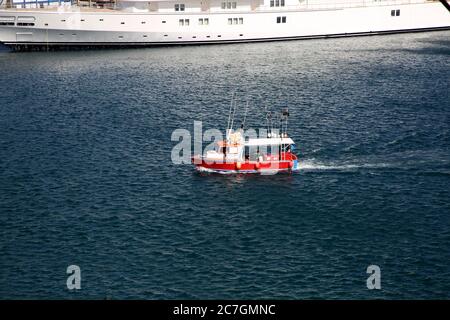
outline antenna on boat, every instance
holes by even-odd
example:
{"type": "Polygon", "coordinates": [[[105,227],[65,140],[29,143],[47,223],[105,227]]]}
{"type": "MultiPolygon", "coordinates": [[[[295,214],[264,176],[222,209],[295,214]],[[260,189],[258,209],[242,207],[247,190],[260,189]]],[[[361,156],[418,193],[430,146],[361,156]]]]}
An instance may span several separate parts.
{"type": "Polygon", "coordinates": [[[232,110],[233,106],[234,96],[235,93],[233,92],[232,94],[230,106],[228,119],[227,124],[226,130],[227,132],[225,133],[229,133],[228,132],[230,125],[232,110]]]}
{"type": "Polygon", "coordinates": [[[233,104],[233,109],[231,119],[230,130],[232,130],[234,125],[234,120],[236,109],[236,104],[237,106],[236,99],[233,104]]]}
{"type": "Polygon", "coordinates": [[[267,111],[266,116],[267,130],[267,132],[268,138],[270,134],[271,136],[271,122],[272,116],[271,111],[267,111]]]}
{"type": "Polygon", "coordinates": [[[287,137],[288,120],[289,115],[289,111],[287,107],[282,109],[281,116],[280,120],[283,121],[284,119],[284,129],[282,123],[282,128],[281,132],[285,134],[287,137]]]}
{"type": "Polygon", "coordinates": [[[231,101],[229,114],[226,132],[226,138],[228,141],[228,138],[232,130],[234,123],[234,119],[236,111],[236,107],[237,105],[235,97],[235,92],[233,92],[232,97],[232,101],[231,101]]]}
{"type": "Polygon", "coordinates": [[[247,98],[246,104],[246,108],[245,109],[243,121],[241,125],[241,129],[244,129],[246,119],[249,103],[247,98]]]}

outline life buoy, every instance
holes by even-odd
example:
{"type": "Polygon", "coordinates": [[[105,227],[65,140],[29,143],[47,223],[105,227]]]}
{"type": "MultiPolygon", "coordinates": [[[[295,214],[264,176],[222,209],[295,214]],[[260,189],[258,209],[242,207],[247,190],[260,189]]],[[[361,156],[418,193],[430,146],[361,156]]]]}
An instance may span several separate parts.
{"type": "Polygon", "coordinates": [[[242,163],[238,162],[236,164],[236,169],[239,170],[241,169],[241,164],[242,163]]]}

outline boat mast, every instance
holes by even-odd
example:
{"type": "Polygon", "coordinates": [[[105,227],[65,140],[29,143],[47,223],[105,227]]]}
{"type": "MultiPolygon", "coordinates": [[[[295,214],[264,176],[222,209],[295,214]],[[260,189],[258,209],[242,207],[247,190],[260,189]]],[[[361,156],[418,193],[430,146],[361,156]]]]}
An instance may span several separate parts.
{"type": "Polygon", "coordinates": [[[249,104],[247,99],[246,105],[246,108],[245,109],[243,122],[241,124],[241,129],[244,130],[244,125],[245,127],[246,118],[249,104]]]}
{"type": "MultiPolygon", "coordinates": [[[[226,135],[228,140],[228,135],[231,134],[232,129],[233,131],[234,121],[235,115],[237,106],[236,99],[232,99],[231,108],[230,106],[229,124],[229,128],[228,126],[227,131],[226,135]]],[[[234,98],[234,93],[233,96],[234,98]]]]}
{"type": "Polygon", "coordinates": [[[226,138],[228,137],[228,133],[230,128],[232,112],[233,108],[234,96],[234,91],[231,98],[231,100],[230,107],[226,130],[226,138]]]}

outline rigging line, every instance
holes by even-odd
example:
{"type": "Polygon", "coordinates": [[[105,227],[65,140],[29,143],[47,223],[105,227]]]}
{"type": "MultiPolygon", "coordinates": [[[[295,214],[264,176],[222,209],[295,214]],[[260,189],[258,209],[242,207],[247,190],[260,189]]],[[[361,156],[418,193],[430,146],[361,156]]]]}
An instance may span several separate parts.
{"type": "Polygon", "coordinates": [[[450,6],[446,0],[439,0],[444,7],[450,12],[450,6]]]}
{"type": "Polygon", "coordinates": [[[231,131],[234,125],[234,119],[236,111],[237,101],[236,103],[237,99],[234,100],[233,110],[231,122],[231,126],[230,129],[231,131]]]}
{"type": "Polygon", "coordinates": [[[247,114],[249,103],[247,98],[246,105],[246,106],[244,114],[244,118],[242,124],[241,123],[241,127],[243,130],[245,125],[246,119],[247,114]]]}
{"type": "Polygon", "coordinates": [[[227,130],[226,135],[229,129],[231,116],[231,115],[233,104],[233,103],[235,92],[233,92],[231,98],[231,100],[229,114],[227,123],[226,132],[227,130]]]}

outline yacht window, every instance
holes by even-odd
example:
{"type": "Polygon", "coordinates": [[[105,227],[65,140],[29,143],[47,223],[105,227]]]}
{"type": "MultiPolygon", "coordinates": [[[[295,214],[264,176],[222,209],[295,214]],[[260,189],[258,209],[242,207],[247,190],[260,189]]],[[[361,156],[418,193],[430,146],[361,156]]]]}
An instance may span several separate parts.
{"type": "Polygon", "coordinates": [[[174,6],[174,10],[177,11],[185,11],[185,4],[175,4],[174,6]]]}

